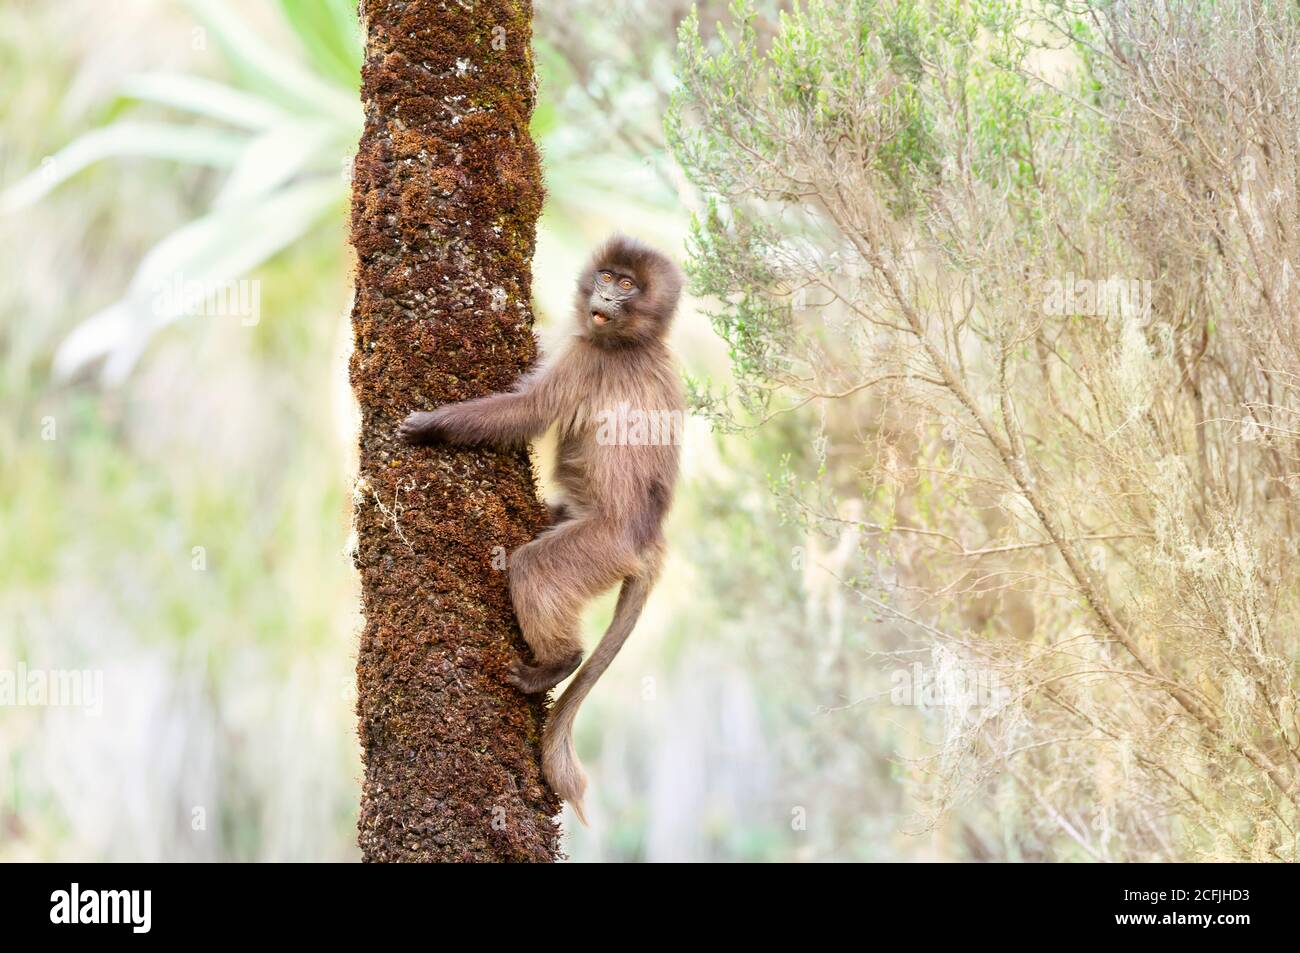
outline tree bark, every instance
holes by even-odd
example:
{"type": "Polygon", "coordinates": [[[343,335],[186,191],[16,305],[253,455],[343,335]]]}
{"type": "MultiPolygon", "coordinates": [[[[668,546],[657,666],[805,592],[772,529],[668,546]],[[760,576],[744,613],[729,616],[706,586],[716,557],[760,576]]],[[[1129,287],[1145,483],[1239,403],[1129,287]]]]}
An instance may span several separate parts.
{"type": "Polygon", "coordinates": [[[358,258],[350,377],[361,409],[360,470],[354,508],[365,621],[357,661],[359,727],[365,765],[358,841],[366,861],[551,861],[557,859],[559,803],[539,771],[543,701],[523,696],[503,680],[509,663],[525,650],[508,596],[505,554],[532,538],[546,521],[527,452],[412,448],[398,443],[394,430],[408,412],[506,389],[535,358],[530,293],[536,223],[543,197],[537,153],[527,131],[534,100],[530,0],[360,0],[367,38],[362,93],[367,118],[353,172],[352,239],[358,258]]]}

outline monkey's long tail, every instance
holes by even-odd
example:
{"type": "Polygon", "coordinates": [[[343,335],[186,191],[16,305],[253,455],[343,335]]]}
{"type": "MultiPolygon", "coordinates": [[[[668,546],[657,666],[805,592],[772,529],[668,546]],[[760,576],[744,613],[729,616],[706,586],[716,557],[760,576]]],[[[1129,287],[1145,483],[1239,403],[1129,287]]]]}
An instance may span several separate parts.
{"type": "Polygon", "coordinates": [[[580,704],[620,650],[638,620],[654,581],[653,573],[626,577],[623,582],[613,618],[597,647],[552,708],[543,736],[543,770],[545,777],[557,794],[572,805],[582,823],[587,825],[583,804],[587,778],[577,757],[572,738],[573,724],[580,704]]]}

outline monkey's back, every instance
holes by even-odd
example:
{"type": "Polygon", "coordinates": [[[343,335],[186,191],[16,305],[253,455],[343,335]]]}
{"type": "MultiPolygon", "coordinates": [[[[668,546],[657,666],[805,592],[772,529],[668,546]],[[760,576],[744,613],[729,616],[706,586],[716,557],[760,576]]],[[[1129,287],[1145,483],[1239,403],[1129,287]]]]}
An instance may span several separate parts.
{"type": "Polygon", "coordinates": [[[661,524],[669,508],[676,483],[685,418],[685,405],[678,374],[666,347],[604,352],[592,347],[576,357],[581,359],[583,395],[570,419],[561,422],[554,475],[571,506],[627,532],[637,548],[659,537],[661,524]]]}

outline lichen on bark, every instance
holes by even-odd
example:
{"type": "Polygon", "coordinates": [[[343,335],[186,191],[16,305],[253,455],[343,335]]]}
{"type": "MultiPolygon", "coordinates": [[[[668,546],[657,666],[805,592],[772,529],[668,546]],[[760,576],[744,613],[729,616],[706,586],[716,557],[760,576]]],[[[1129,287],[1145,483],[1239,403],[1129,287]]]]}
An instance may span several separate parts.
{"type": "Polygon", "coordinates": [[[559,803],[541,776],[539,754],[543,702],[526,698],[503,681],[508,664],[525,649],[512,611],[502,555],[530,539],[545,522],[527,452],[411,448],[397,442],[394,429],[408,412],[504,389],[535,359],[530,292],[535,230],[543,196],[537,152],[527,132],[534,101],[530,0],[361,0],[366,46],[362,91],[366,120],[353,172],[351,235],[358,259],[350,374],[361,412],[360,463],[354,514],[365,619],[357,661],[359,729],[365,765],[358,842],[367,861],[547,861],[557,859],[559,803]]]}

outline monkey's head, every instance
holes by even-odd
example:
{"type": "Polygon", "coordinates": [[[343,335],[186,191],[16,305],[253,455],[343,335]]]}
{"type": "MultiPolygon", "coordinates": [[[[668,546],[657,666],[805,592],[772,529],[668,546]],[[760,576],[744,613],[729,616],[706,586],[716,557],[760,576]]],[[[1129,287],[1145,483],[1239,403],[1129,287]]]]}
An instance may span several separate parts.
{"type": "Polygon", "coordinates": [[[640,241],[621,235],[614,235],[598,248],[579,280],[576,302],[576,316],[582,335],[592,342],[604,346],[634,346],[660,338],[666,333],[676,308],[683,284],[682,272],[671,259],[640,241]]]}

